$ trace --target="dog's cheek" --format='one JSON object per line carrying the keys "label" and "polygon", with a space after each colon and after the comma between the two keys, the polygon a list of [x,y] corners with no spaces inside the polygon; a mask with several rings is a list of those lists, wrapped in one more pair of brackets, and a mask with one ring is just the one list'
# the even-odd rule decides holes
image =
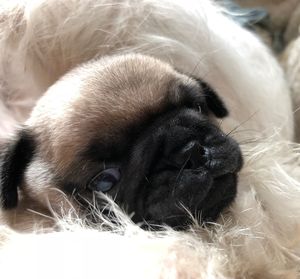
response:
{"label": "dog's cheek", "polygon": [[150,179],[151,184],[147,194],[146,192],[145,209],[145,219],[151,221],[158,221],[158,223],[163,223],[176,227],[183,223],[185,224],[190,223],[189,216],[189,212],[194,215],[194,211],[198,206],[206,197],[212,186],[213,181],[212,178],[206,170],[202,168],[195,170],[188,169],[180,171],[167,171],[155,176],[152,181]]}
{"label": "dog's cheek", "polygon": [[24,173],[34,154],[35,148],[35,144],[34,139],[31,133],[24,129],[19,132],[16,137],[9,142],[1,152],[0,167],[0,183],[1,205],[2,208],[7,209],[13,208],[17,206],[18,202],[18,188],[22,182],[24,175]]}
{"label": "dog's cheek", "polygon": [[202,219],[206,221],[215,221],[223,210],[231,205],[235,198],[237,193],[237,183],[238,179],[237,174],[228,174],[214,179],[214,183],[207,196],[203,201],[200,206],[202,207]]}

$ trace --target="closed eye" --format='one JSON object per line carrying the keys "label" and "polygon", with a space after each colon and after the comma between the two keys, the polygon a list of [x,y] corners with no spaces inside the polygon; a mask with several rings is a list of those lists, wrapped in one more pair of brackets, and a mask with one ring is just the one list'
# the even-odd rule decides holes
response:
{"label": "closed eye", "polygon": [[95,176],[90,182],[87,187],[89,190],[98,192],[102,192],[104,193],[109,191],[110,190],[120,181],[121,177],[121,173],[119,168],[110,168],[102,171]]}

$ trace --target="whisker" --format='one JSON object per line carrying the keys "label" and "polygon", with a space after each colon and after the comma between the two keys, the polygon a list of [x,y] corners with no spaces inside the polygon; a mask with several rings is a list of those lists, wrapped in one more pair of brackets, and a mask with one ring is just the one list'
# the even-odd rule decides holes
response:
{"label": "whisker", "polygon": [[147,176],[145,174],[145,177],[144,177],[148,184],[150,184],[150,182]]}
{"label": "whisker", "polygon": [[194,67],[190,74],[193,75],[194,73],[197,69],[200,64],[203,60],[203,57],[200,57]]}
{"label": "whisker", "polygon": [[300,110],[300,106],[296,108],[293,112],[293,114],[295,114]]}
{"label": "whisker", "polygon": [[221,127],[223,123],[223,119],[221,119],[217,122],[218,128],[222,128]]}
{"label": "whisker", "polygon": [[191,153],[190,152],[189,156],[183,164],[180,170],[179,171],[179,172],[175,180],[177,182],[182,173],[182,172],[187,164],[191,157]]}
{"label": "whisker", "polygon": [[238,134],[238,133],[242,133],[251,132],[257,134],[257,130],[251,129],[242,129],[244,130],[239,130],[231,131],[231,135]]}
{"label": "whisker", "polygon": [[254,113],[250,115],[250,117],[245,120],[238,125],[234,128],[228,133],[227,132],[226,136],[232,135],[231,134],[238,129],[243,125],[246,123],[258,113],[258,111],[254,112]]}
{"label": "whisker", "polygon": [[239,143],[239,145],[245,145],[249,144],[256,143],[259,141],[255,139],[247,139],[249,140],[245,140],[237,143]]}
{"label": "whisker", "polygon": [[56,218],[50,215],[45,214],[32,209],[27,209],[28,212],[32,213],[45,218],[55,221],[57,220]]}

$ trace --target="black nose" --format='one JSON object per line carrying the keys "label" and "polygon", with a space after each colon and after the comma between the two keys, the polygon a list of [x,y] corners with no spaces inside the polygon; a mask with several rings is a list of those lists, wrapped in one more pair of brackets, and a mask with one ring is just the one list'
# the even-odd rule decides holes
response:
{"label": "black nose", "polygon": [[201,144],[195,141],[192,141],[187,144],[181,149],[172,156],[172,160],[174,164],[180,168],[189,169],[196,169],[201,166],[202,166],[206,163],[207,159],[207,152],[206,148],[200,145]]}

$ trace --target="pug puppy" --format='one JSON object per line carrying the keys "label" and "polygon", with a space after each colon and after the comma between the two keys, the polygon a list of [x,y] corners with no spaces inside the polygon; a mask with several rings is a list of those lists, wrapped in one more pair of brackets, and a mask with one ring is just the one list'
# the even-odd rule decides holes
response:
{"label": "pug puppy", "polygon": [[[14,138],[6,140],[2,147],[0,172],[2,209],[0,219],[14,227],[31,227],[38,222],[50,222],[41,215],[52,216],[63,208],[67,210],[70,205],[85,216],[89,215],[94,219],[90,204],[103,208],[102,193],[108,195],[129,214],[136,223],[166,224],[175,228],[187,227],[193,217],[200,222],[216,220],[220,213],[231,204],[237,192],[237,175],[242,165],[242,155],[237,143],[230,135],[240,126],[268,137],[276,130],[279,138],[293,138],[291,104],[281,70],[260,42],[225,16],[212,1],[190,1],[188,6],[194,8],[196,15],[186,10],[184,1],[143,1],[118,4],[110,0],[65,2],[40,0],[35,2],[27,1],[14,5],[4,1],[0,16],[1,44],[0,75],[9,100],[23,97],[25,105],[39,99],[31,114],[29,107],[21,106],[19,119],[24,119],[25,123]],[[263,75],[254,75],[253,68],[264,65]],[[240,39],[232,38],[223,34],[241,34]],[[216,118],[225,118],[220,128]],[[193,26],[197,26],[196,38],[192,33]],[[113,15],[120,21],[112,21]],[[239,72],[243,78],[235,78]],[[171,11],[169,19],[164,16]],[[253,44],[249,50],[249,39]],[[234,135],[240,141],[244,140]]]}
{"label": "pug puppy", "polygon": [[51,189],[56,188],[77,200],[80,209],[86,212],[93,200],[98,205],[103,206],[104,200],[94,193],[105,193],[114,199],[137,223],[144,222],[153,225],[167,225],[176,228],[184,228],[191,222],[190,214],[200,221],[215,221],[222,210],[234,200],[237,189],[237,174],[242,165],[242,156],[238,143],[221,130],[214,119],[227,116],[228,112],[223,102],[209,85],[197,78],[181,73],[168,64],[152,57],[138,54],[122,55],[108,56],[83,64],[68,73],[51,87],[39,101],[22,129],[2,154],[1,165],[1,194],[2,206],[5,210],[18,207],[19,193],[35,203],[47,204],[45,199],[50,197],[50,204],[55,204],[54,197],[51,197]]}

